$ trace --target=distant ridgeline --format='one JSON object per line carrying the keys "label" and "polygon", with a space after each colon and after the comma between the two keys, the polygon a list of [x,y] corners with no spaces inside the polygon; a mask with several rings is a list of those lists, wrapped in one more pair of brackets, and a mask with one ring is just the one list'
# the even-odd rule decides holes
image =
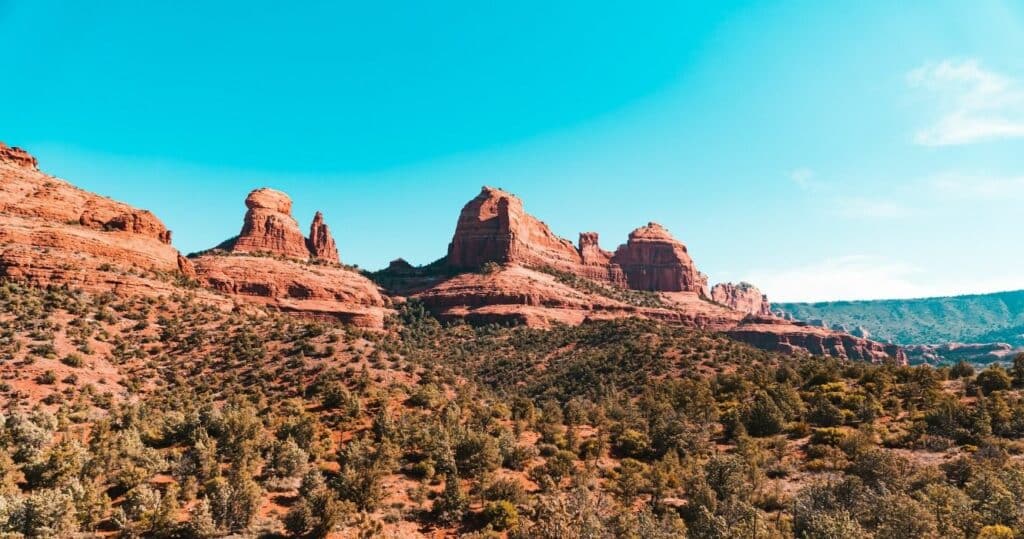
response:
{"label": "distant ridgeline", "polygon": [[1024,290],[1000,293],[903,300],[846,301],[813,303],[780,303],[771,305],[774,311],[782,311],[800,320],[832,326],[844,326],[850,330],[860,327],[870,332],[872,338],[890,341],[901,345],[932,344],[955,342],[970,343],[1007,343],[1015,347],[1024,346]]}

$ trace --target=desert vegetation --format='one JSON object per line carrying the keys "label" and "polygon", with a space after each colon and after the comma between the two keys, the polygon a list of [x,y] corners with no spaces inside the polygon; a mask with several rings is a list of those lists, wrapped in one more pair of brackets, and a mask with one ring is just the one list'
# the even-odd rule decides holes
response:
{"label": "desert vegetation", "polygon": [[140,298],[85,294],[66,288],[35,288],[7,282],[0,285],[0,525],[3,534],[56,538],[82,532],[127,537],[218,537],[233,534],[276,537],[463,535],[469,537],[707,537],[1015,537],[1024,532],[1024,356],[1008,366],[905,367],[773,354],[701,331],[630,319],[543,330],[517,327],[442,325],[414,301],[406,302],[381,332],[286,316],[254,307],[228,312],[194,300],[185,288],[176,297]]}

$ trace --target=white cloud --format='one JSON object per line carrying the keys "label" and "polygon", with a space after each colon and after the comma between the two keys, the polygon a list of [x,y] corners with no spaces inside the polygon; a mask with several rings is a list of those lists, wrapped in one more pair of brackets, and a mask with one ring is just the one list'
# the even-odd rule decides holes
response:
{"label": "white cloud", "polygon": [[1003,138],[1024,137],[1024,90],[1020,81],[1002,74],[986,69],[975,59],[958,60],[948,59],[937,64],[927,64],[911,71],[907,76],[908,83],[913,87],[929,91],[940,100],[939,116],[933,124],[918,131],[914,136],[917,143],[930,146],[958,145]]}
{"label": "white cloud", "polygon": [[936,295],[937,289],[920,283],[921,270],[905,263],[867,255],[850,255],[821,261],[816,263],[775,272],[767,272],[750,275],[747,280],[754,283],[767,294],[772,301],[782,302],[803,301],[823,301],[845,299],[873,299],[919,297]]}
{"label": "white cloud", "polygon": [[1024,176],[997,176],[981,173],[982,174],[947,173],[932,178],[929,183],[937,194],[957,200],[970,199],[995,200],[994,201],[1024,198]]}
{"label": "white cloud", "polygon": [[741,278],[754,284],[767,295],[772,302],[808,302],[869,299],[900,299],[982,293],[1021,289],[1024,285],[1024,279],[1011,269],[980,280],[965,280],[960,278],[944,281],[933,272],[905,262],[872,255],[848,255],[777,271],[756,271]]}

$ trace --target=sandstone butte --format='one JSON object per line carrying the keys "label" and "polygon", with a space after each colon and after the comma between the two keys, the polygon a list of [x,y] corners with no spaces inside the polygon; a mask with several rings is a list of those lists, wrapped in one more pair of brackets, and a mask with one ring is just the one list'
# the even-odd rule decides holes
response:
{"label": "sandstone butte", "polygon": [[292,202],[288,195],[276,190],[261,188],[250,192],[245,201],[247,209],[239,236],[193,258],[198,279],[204,286],[242,301],[262,304],[284,311],[337,320],[363,327],[382,328],[388,304],[376,284],[354,270],[341,266],[335,242],[319,211],[314,217],[309,238],[304,237],[291,213]]}
{"label": "sandstone butte", "polygon": [[[577,245],[554,234],[544,223],[525,212],[521,199],[503,191],[487,187],[462,209],[446,258],[419,269],[399,259],[376,276],[390,288],[393,298],[383,296],[378,286],[361,274],[340,265],[336,244],[320,212],[315,215],[307,239],[291,214],[291,198],[277,190],[257,189],[246,198],[247,210],[240,235],[190,259],[171,247],[171,233],[153,213],[88,192],[39,171],[36,160],[25,151],[0,144],[0,276],[39,285],[69,285],[93,292],[148,295],[187,293],[225,308],[256,304],[300,314],[331,318],[366,327],[381,328],[392,301],[403,301],[402,295],[418,298],[442,319],[460,319],[475,323],[514,322],[535,326],[634,316],[721,332],[764,349],[793,353],[806,352],[868,361],[905,360],[902,349],[841,332],[778,318],[766,312],[765,297],[752,286],[725,284],[708,291],[707,278],[698,271],[684,244],[655,222],[634,230],[615,252],[602,250],[596,233],[581,233]],[[204,289],[181,285],[197,281]]]}
{"label": "sandstone butte", "polygon": [[576,245],[554,234],[546,224],[525,212],[521,199],[499,189],[486,187],[462,209],[446,257],[423,268],[413,268],[401,258],[376,275],[394,291],[417,298],[442,319],[460,319],[475,323],[517,323],[541,327],[556,323],[577,324],[590,320],[636,316],[720,332],[764,349],[792,353],[803,352],[877,362],[892,358],[900,362],[907,361],[902,349],[844,333],[775,317],[770,312],[766,297],[751,284],[721,284],[709,292],[706,277],[697,269],[685,245],[655,222],[632,231],[626,242],[611,253],[600,247],[597,233],[582,232]]}

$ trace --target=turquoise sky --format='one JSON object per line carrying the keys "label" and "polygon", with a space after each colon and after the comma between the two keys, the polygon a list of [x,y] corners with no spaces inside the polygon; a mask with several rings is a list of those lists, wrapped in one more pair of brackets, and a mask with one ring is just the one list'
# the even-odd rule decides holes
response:
{"label": "turquoise sky", "polygon": [[290,192],[304,228],[319,208],[334,231],[344,261],[375,270],[398,256],[423,264],[444,255],[461,206],[486,183],[520,194],[529,211],[572,240],[580,230],[598,230],[605,248],[612,249],[635,227],[658,220],[684,241],[711,281],[750,279],[779,301],[914,296],[1024,288],[1024,55],[1024,4],[1012,2],[506,2],[303,2],[73,2],[0,0],[0,50],[5,51],[0,94],[0,139],[37,154],[44,170],[101,193],[153,210],[174,230],[175,244],[186,253],[209,247],[239,232],[247,191],[266,185]]}

